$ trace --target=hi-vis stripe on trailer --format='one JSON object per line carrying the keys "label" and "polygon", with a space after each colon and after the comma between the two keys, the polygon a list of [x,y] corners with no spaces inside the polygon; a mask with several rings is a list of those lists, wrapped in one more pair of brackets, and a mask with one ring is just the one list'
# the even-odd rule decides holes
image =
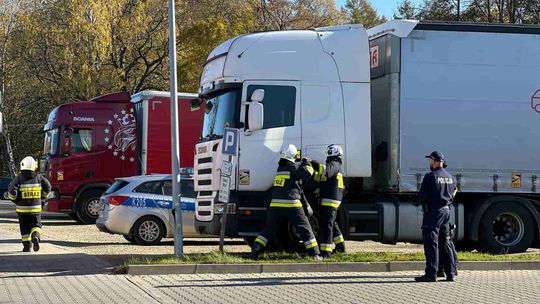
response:
{"label": "hi-vis stripe on trailer", "polygon": [[326,199],[328,198],[325,198],[321,199],[321,205],[324,206],[332,207],[338,209],[340,205],[341,203],[342,202],[338,200]]}
{"label": "hi-vis stripe on trailer", "polygon": [[302,204],[300,200],[293,200],[277,199],[273,199],[270,204],[270,207],[302,207]]}

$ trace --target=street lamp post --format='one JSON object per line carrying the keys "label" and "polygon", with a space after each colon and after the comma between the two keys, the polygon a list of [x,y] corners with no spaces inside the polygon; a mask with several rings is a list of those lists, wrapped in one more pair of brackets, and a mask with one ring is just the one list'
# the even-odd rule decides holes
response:
{"label": "street lamp post", "polygon": [[172,182],[172,192],[173,204],[175,212],[174,253],[176,257],[183,257],[183,241],[182,218],[181,202],[180,163],[179,130],[178,100],[177,95],[177,69],[176,46],[175,8],[175,0],[169,0],[169,50],[170,72],[170,98],[171,120],[171,148]]}

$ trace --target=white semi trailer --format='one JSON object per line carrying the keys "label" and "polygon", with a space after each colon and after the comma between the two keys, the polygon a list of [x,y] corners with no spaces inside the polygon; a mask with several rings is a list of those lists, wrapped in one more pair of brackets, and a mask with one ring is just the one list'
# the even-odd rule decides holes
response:
{"label": "white semi trailer", "polygon": [[[339,219],[346,238],[352,240],[375,240],[385,243],[420,242],[422,212],[415,199],[422,178],[429,168],[424,156],[437,149],[445,154],[451,173],[457,178],[459,190],[450,221],[456,225],[455,241],[492,253],[521,252],[539,244],[540,208],[537,180],[540,168],[540,63],[540,27],[531,26],[448,23],[425,23],[414,21],[392,21],[366,31],[361,25],[349,25],[298,31],[265,32],[239,36],[225,42],[212,51],[204,68],[201,80],[200,97],[207,103],[203,131],[195,152],[196,226],[201,233],[218,235],[224,205],[217,200],[220,181],[221,140],[225,126],[240,129],[239,157],[235,158],[226,234],[232,237],[253,238],[263,228],[280,148],[286,142],[300,147],[302,156],[324,161],[324,147],[330,144],[343,144],[347,193],[341,207]],[[284,224],[273,245],[290,248],[296,246],[295,233]],[[259,102],[250,99],[255,90],[264,90],[264,98]],[[312,220],[316,229],[316,215]]]}

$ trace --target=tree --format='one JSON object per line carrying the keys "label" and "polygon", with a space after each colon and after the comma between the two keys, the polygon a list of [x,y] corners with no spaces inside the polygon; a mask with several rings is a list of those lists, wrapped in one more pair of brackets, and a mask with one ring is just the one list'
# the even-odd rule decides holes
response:
{"label": "tree", "polygon": [[411,0],[403,0],[398,6],[397,10],[398,11],[394,13],[394,19],[416,19],[417,17],[415,13],[415,9]]}
{"label": "tree", "polygon": [[450,21],[454,20],[456,15],[454,11],[456,7],[455,6],[452,0],[425,0],[422,6],[421,11],[418,15],[419,19],[423,20],[442,21]]}
{"label": "tree", "polygon": [[347,0],[347,1],[343,9],[344,14],[347,16],[348,22],[353,23],[358,23],[362,24],[366,28],[370,28],[379,24],[383,23],[387,21],[386,17],[379,15],[368,0]]}

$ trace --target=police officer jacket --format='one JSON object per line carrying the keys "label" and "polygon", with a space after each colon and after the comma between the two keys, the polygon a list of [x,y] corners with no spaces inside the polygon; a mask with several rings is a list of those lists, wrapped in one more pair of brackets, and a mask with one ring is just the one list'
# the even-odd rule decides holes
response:
{"label": "police officer jacket", "polygon": [[33,214],[39,214],[42,210],[41,200],[46,198],[51,190],[51,184],[47,179],[32,171],[26,170],[22,170],[21,174],[17,175],[9,185],[8,188],[8,198],[16,204],[16,213]]}
{"label": "police officer jacket", "polygon": [[438,168],[426,174],[423,179],[419,193],[419,198],[423,206],[427,209],[426,212],[448,206],[452,203],[453,198],[453,194],[456,188],[456,184],[452,176],[443,168]]}
{"label": "police officer jacket", "polygon": [[307,181],[311,178],[314,172],[313,168],[309,163],[297,164],[284,158],[280,159],[273,186],[272,199],[269,207],[290,207],[294,208],[298,207],[302,207],[300,181],[303,180]]}
{"label": "police officer jacket", "polygon": [[340,157],[328,157],[325,165],[316,163],[316,173],[315,180],[320,182],[320,189],[321,205],[336,208],[338,208],[344,195],[344,185],[342,169],[342,161]]}

